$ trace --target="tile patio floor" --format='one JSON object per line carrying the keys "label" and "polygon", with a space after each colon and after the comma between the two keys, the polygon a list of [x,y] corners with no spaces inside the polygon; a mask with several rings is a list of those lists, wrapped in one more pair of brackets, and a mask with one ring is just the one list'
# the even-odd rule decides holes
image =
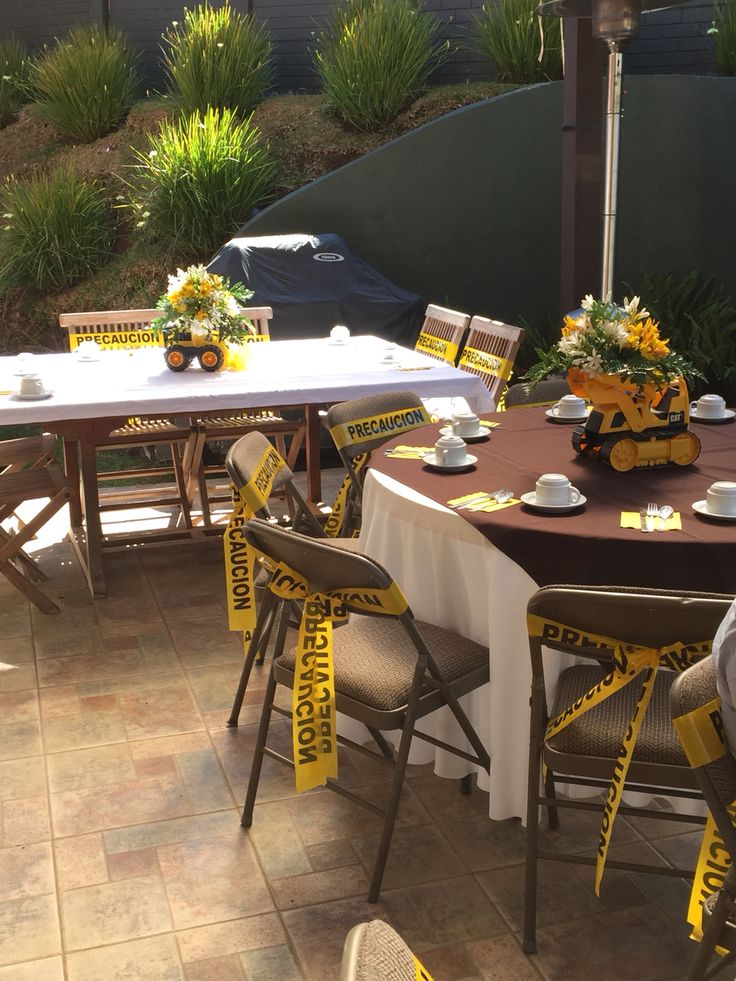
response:
{"label": "tile patio floor", "polygon": [[[379,825],[377,818],[325,790],[295,797],[290,772],[267,759],[253,829],[244,833],[238,821],[265,672],[256,670],[238,731],[224,726],[242,659],[240,638],[226,630],[219,548],[214,544],[113,555],[108,559],[110,598],[93,602],[61,534],[36,552],[64,609],[58,617],[41,615],[0,579],[0,981],[328,981],[337,977],[343,939],[352,924],[374,916],[394,924],[437,981],[591,981],[659,981],[684,977],[693,950],[683,921],[689,889],[681,880],[608,872],[600,902],[593,895],[589,869],[547,864],[541,876],[539,954],[527,959],[519,946],[523,874],[523,831],[518,821],[490,823],[487,795],[476,790],[469,798],[422,766],[411,769],[379,905],[369,906],[364,897]],[[638,861],[693,857],[700,833],[663,822],[640,824],[618,819],[615,850]],[[371,799],[385,796],[387,770],[353,754],[341,763],[341,776]],[[582,850],[596,839],[597,817],[564,814],[560,838]],[[288,740],[287,722],[279,722],[281,740]]]}

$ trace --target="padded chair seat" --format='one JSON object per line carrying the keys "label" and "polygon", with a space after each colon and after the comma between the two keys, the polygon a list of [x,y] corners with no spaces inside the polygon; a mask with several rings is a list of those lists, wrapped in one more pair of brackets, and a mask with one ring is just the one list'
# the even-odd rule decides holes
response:
{"label": "padded chair seat", "polygon": [[[571,723],[557,735],[545,741],[548,747],[558,753],[583,756],[616,759],[619,755],[623,738],[633,714],[640,693],[643,677],[643,673],[621,690]],[[644,717],[634,749],[633,761],[687,767],[688,763],[671,722],[670,705],[670,690],[675,672],[659,670],[657,674],[654,689],[648,709]],[[550,715],[554,717],[596,685],[604,675],[601,669],[593,665],[579,665],[567,669],[560,675],[554,707]]]}
{"label": "padded chair seat", "polygon": [[[349,623],[333,633],[333,649],[336,691],[380,711],[393,711],[407,704],[418,653],[401,626],[395,619],[375,618],[352,614]],[[416,625],[448,682],[452,682],[489,664],[488,649],[459,635],[416,620]],[[278,658],[276,663],[293,672],[296,656],[296,647]]]}

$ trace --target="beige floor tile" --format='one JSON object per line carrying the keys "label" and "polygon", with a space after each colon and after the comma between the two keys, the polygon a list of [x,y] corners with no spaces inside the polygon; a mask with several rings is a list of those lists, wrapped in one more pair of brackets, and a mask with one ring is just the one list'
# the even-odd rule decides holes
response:
{"label": "beige floor tile", "polygon": [[109,880],[101,833],[95,833],[82,836],[56,839],[54,846],[59,889],[66,890],[103,883]]}
{"label": "beige floor tile", "polygon": [[160,671],[155,671],[140,673],[124,674],[113,678],[81,682],[76,687],[80,700],[107,695],[118,695],[126,693],[138,693],[149,690],[156,690],[164,688],[179,687],[186,684],[186,678],[182,669]]}
{"label": "beige floor tile", "polygon": [[242,638],[239,633],[229,631],[225,617],[221,616],[211,618],[193,619],[169,624],[176,649],[181,661],[185,667],[199,667],[227,662],[242,663],[243,653]]}
{"label": "beige floor tile", "polygon": [[18,665],[34,661],[34,646],[32,638],[28,636],[16,637],[18,636],[3,635],[0,641],[0,665]]}
{"label": "beige floor tile", "polygon": [[159,869],[157,854],[153,848],[117,853],[107,856],[107,865],[110,881],[135,878],[158,873]]}
{"label": "beige floor tile", "polygon": [[120,712],[117,708],[112,711],[87,711],[77,715],[66,715],[62,717],[46,718],[42,724],[44,742],[48,753],[57,753],[65,751],[126,741],[126,729]]}
{"label": "beige floor tile", "polygon": [[186,981],[246,981],[239,957],[234,955],[220,956],[185,964],[185,973]]}
{"label": "beige floor tile", "polygon": [[309,979],[338,978],[344,940],[350,929],[358,923],[377,918],[389,920],[382,904],[370,904],[360,899],[350,899],[283,912],[283,920],[299,959]]}
{"label": "beige floor tile", "polygon": [[234,800],[214,749],[210,748],[177,754],[175,758],[176,766],[187,790],[194,811],[216,810],[232,807]]}
{"label": "beige floor tile", "polygon": [[104,642],[102,634],[96,626],[92,627],[84,627],[77,629],[59,629],[54,632],[37,637],[36,642],[36,657],[41,660],[86,654],[90,655],[104,651]]}
{"label": "beige floor tile", "polygon": [[187,687],[183,686],[150,690],[140,693],[127,693],[119,695],[120,705],[128,736],[132,740],[142,739],[204,729],[204,725]]}
{"label": "beige floor tile", "polygon": [[0,981],[64,981],[64,974],[61,956],[37,960],[11,966],[0,968]]}
{"label": "beige floor tile", "polygon": [[50,840],[50,822],[47,799],[45,794],[44,796],[8,801],[1,805],[2,811],[2,847],[8,847]]}
{"label": "beige floor tile", "polygon": [[525,956],[515,936],[504,935],[488,939],[473,941],[467,944],[467,948],[479,970],[484,981],[538,981],[540,976],[533,964],[533,959]]}
{"label": "beige floor tile", "polygon": [[184,753],[194,753],[211,748],[211,742],[207,733],[203,731],[196,731],[144,740],[138,740],[130,742],[130,749],[133,759],[137,760],[165,756],[173,756]]}
{"label": "beige floor tile", "polygon": [[0,692],[4,693],[28,690],[34,690],[36,685],[36,678],[34,663],[23,663],[15,665],[0,661]]}
{"label": "beige floor tile", "polygon": [[33,720],[11,723],[4,725],[0,725],[0,760],[7,760],[35,756],[42,752],[39,721]]}
{"label": "beige floor tile", "polygon": [[[464,865],[434,825],[422,825],[417,827],[395,828],[384,875],[383,889],[391,889],[449,878],[462,874]],[[379,841],[378,836],[373,835],[369,838],[356,838],[352,843],[367,870],[372,870]]]}
{"label": "beige floor tile", "polygon": [[0,901],[0,965],[8,965],[24,961],[47,958],[60,952],[61,945],[56,897],[53,893],[14,900]]}
{"label": "beige floor tile", "polygon": [[[255,807],[253,824],[247,833],[257,850],[260,861],[266,875],[270,878],[301,875],[314,871],[298,833],[298,823],[285,800],[259,804]],[[353,863],[356,858],[353,852]]]}
{"label": "beige floor tile", "polygon": [[185,963],[209,960],[221,955],[228,955],[281,944],[285,942],[285,934],[277,913],[264,914],[180,931],[176,934],[182,958]]}
{"label": "beige floor tile", "polygon": [[148,668],[145,656],[137,649],[110,651],[100,653],[77,655],[60,658],[51,658],[39,662],[38,666],[40,686],[68,685],[95,680],[104,680],[144,673]]}
{"label": "beige floor tile", "polygon": [[50,843],[41,843],[0,849],[0,883],[2,883],[2,900],[13,900],[42,895],[54,892],[55,888],[54,870]]}
{"label": "beige floor tile", "polygon": [[66,948],[71,951],[100,946],[153,935],[171,930],[172,924],[162,882],[158,876],[147,876],[141,878],[95,885],[63,892],[61,898]]}
{"label": "beige floor tile", "polygon": [[284,878],[271,879],[270,883],[279,909],[288,909],[368,894],[368,880],[362,867],[358,865],[346,867]]}
{"label": "beige floor tile", "polygon": [[21,798],[38,796],[46,792],[46,776],[43,756],[29,758],[0,762],[0,801]]}
{"label": "beige floor tile", "polygon": [[70,954],[67,960],[69,981],[186,981],[179,958],[175,940],[172,934],[144,939],[135,940],[91,950],[87,950]]}
{"label": "beige floor tile", "polygon": [[110,854],[200,839],[211,839],[223,836],[231,836],[235,827],[239,825],[238,816],[235,810],[224,811],[160,821],[106,831],[103,836],[106,852]]}
{"label": "beige floor tile", "polygon": [[426,972],[434,978],[441,978],[445,981],[483,981],[482,977],[477,966],[465,944],[452,944],[421,952],[421,963]]}
{"label": "beige floor tile", "polygon": [[273,904],[247,838],[238,827],[229,837],[185,842],[159,848],[159,860],[175,926],[179,929],[266,912],[273,909]]}
{"label": "beige floor tile", "polygon": [[0,606],[0,631],[6,641],[16,637],[29,637],[31,633],[30,606],[27,602],[21,602],[5,603]]}
{"label": "beige floor tile", "polygon": [[0,694],[0,718],[5,722],[20,722],[34,720],[39,717],[38,697],[34,689],[14,691]]}
{"label": "beige floor tile", "polygon": [[240,961],[247,981],[300,981],[303,977],[287,944],[274,947],[251,951],[240,955]]}
{"label": "beige floor tile", "polygon": [[47,759],[50,789],[52,793],[96,787],[107,784],[113,784],[135,779],[137,773],[127,744],[121,744],[94,748],[82,749],[76,751],[50,754]]}

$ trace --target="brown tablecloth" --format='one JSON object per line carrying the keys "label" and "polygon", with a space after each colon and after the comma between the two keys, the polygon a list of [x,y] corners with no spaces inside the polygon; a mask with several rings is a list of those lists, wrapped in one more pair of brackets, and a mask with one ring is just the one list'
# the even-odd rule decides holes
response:
{"label": "brown tablecloth", "polygon": [[[537,477],[544,472],[564,472],[588,500],[582,509],[561,515],[541,514],[521,505],[490,513],[462,511],[458,513],[541,585],[564,582],[594,585],[627,585],[736,593],[736,524],[705,519],[692,511],[692,502],[704,499],[709,485],[716,480],[736,480],[736,423],[720,425],[690,424],[702,443],[702,454],[692,467],[654,468],[617,473],[603,463],[577,455],[571,447],[572,427],[549,422],[542,408],[521,408],[487,417],[500,421],[502,428],[494,430],[489,441],[468,446],[468,451],[479,458],[476,468],[458,475],[433,472],[419,461],[388,459],[381,450],[373,455],[371,467],[407,485],[440,504],[470,492],[508,487],[518,496],[534,489]],[[670,505],[682,514],[682,530],[648,534],[619,528],[621,511],[637,511],[649,501]],[[430,446],[438,439],[438,424],[398,437],[395,443]]]}

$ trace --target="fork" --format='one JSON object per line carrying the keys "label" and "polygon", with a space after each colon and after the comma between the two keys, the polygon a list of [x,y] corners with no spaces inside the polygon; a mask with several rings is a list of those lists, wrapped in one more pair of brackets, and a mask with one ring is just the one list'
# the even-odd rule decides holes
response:
{"label": "fork", "polygon": [[488,495],[487,499],[482,499],[478,501],[471,502],[462,506],[458,509],[465,509],[473,511],[482,509],[486,507],[493,501],[497,504],[501,504],[505,503],[513,497],[513,490],[506,488],[501,488],[496,491]]}
{"label": "fork", "polygon": [[659,516],[659,506],[653,502],[648,502],[643,516],[644,520],[642,530],[646,532],[654,532],[656,529],[656,522]]}

